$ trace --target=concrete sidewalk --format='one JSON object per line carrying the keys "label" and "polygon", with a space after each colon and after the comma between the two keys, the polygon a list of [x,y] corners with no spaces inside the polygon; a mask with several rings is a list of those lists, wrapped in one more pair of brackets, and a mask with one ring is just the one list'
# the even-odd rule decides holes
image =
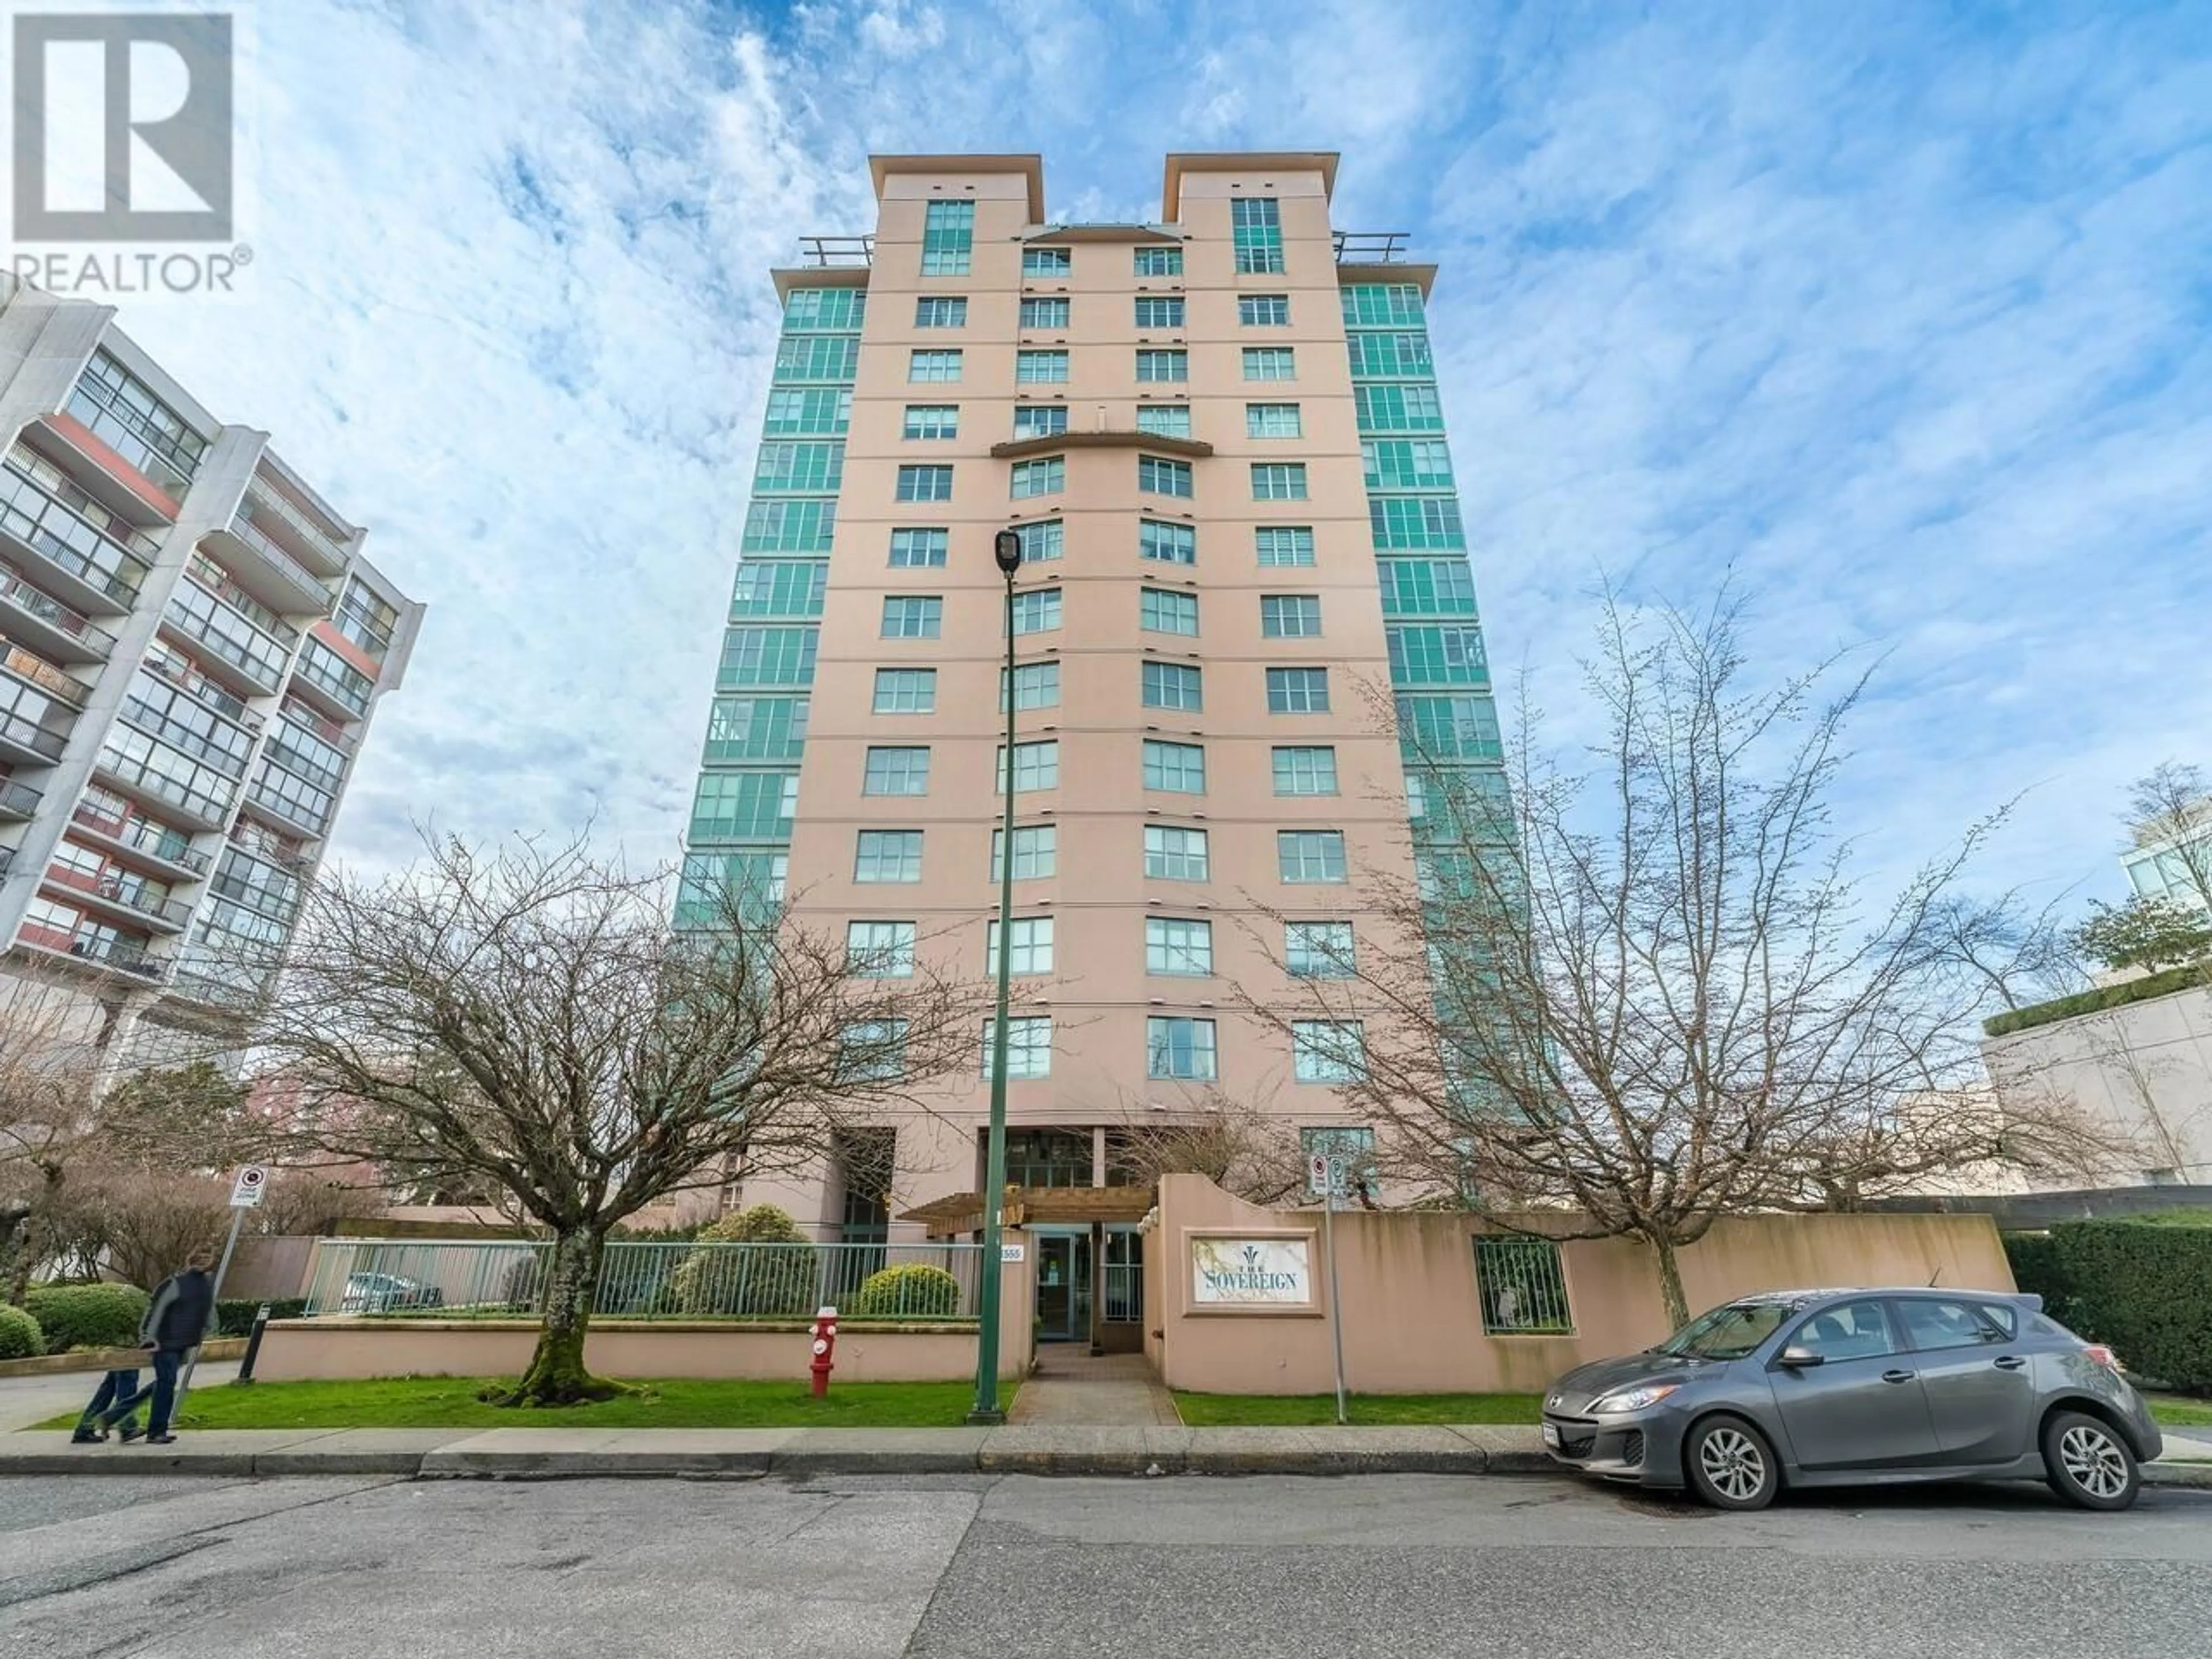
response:
{"label": "concrete sidewalk", "polygon": [[[239,1431],[189,1433],[171,1446],[71,1446],[59,1431],[0,1435],[0,1475],[200,1474],[224,1477],[375,1474],[405,1478],[762,1477],[998,1473],[1042,1475],[1334,1475],[1391,1473],[1510,1475],[1559,1473],[1532,1428],[1466,1425],[1285,1428],[1034,1425],[986,1429],[592,1430],[588,1429]],[[2212,1488],[2212,1444],[2170,1439],[2170,1455],[2144,1471],[2150,1484]]]}

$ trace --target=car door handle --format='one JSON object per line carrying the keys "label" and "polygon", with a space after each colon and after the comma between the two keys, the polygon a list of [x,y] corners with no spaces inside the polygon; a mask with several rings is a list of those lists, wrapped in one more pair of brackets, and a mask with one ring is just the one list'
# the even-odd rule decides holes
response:
{"label": "car door handle", "polygon": [[2004,1356],[1997,1358],[1993,1362],[1997,1368],[2011,1370],[2016,1370],[2022,1368],[2027,1363],[2024,1358],[2014,1356]]}
{"label": "car door handle", "polygon": [[1911,1370],[1893,1370],[1882,1373],[1882,1380],[1887,1383],[1899,1384],[1909,1382],[1914,1379],[1916,1373]]}

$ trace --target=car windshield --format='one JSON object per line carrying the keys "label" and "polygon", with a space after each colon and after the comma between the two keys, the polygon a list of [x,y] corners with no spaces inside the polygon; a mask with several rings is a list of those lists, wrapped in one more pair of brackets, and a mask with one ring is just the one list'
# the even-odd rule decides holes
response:
{"label": "car windshield", "polygon": [[1665,1354],[1717,1360],[1744,1358],[1768,1338],[1795,1310],[1796,1304],[1777,1301],[1760,1301],[1729,1304],[1708,1311],[1681,1328],[1655,1351]]}

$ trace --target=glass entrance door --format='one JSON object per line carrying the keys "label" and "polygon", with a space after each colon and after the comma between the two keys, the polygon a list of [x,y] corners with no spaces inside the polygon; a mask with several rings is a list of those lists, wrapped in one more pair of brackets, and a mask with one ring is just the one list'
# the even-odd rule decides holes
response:
{"label": "glass entrance door", "polygon": [[1079,1233],[1036,1235],[1036,1314],[1038,1340],[1050,1342],[1090,1340],[1092,1297],[1092,1271],[1091,1240],[1087,1231]]}

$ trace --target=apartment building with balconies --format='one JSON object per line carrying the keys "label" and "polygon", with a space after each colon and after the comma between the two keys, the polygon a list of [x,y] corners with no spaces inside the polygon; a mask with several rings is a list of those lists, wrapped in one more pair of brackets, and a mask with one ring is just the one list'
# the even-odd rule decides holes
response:
{"label": "apartment building with balconies", "polygon": [[0,281],[0,972],[76,1000],[87,1028],[106,1044],[143,1018],[182,1024],[251,994],[291,931],[301,893],[324,853],[358,748],[380,696],[400,684],[422,612],[362,555],[364,535],[273,451],[267,434],[218,420],[117,327],[112,309]]}
{"label": "apartment building with balconies", "polygon": [[[1157,222],[1048,224],[1036,156],[875,157],[873,234],[811,239],[804,263],[773,273],[785,312],[687,843],[683,920],[702,922],[702,896],[727,885],[787,902],[797,922],[846,938],[855,972],[897,975],[929,952],[979,981],[996,969],[998,860],[1013,860],[1008,1181],[1029,1188],[1104,1188],[1127,1179],[1115,1148],[1130,1125],[1233,1104],[1266,1113],[1289,1146],[1355,1147],[1371,1138],[1331,1087],[1361,1061],[1362,1029],[1309,1021],[1286,1042],[1239,1012],[1244,994],[1295,996],[1288,975],[1335,975],[1378,943],[1376,877],[1413,878],[1444,799],[1502,791],[1498,732],[1425,318],[1435,267],[1409,261],[1401,236],[1340,232],[1331,222],[1334,154],[1170,155]],[[959,1228],[978,1208],[990,1033],[978,1026],[975,1066],[924,1111],[853,1139],[817,1180],[745,1182],[739,1198],[781,1201],[820,1236],[860,1241]],[[1042,1231],[1039,1316],[1048,1337],[1087,1331],[1094,1295],[1118,1325],[1136,1320],[1140,1246],[1131,1214],[1112,1226]],[[1022,537],[1011,684],[993,535],[1011,526]],[[1017,815],[1011,848],[1000,846],[1000,790],[1012,785]],[[1020,729],[1006,755],[1003,698],[1012,697]]]}

